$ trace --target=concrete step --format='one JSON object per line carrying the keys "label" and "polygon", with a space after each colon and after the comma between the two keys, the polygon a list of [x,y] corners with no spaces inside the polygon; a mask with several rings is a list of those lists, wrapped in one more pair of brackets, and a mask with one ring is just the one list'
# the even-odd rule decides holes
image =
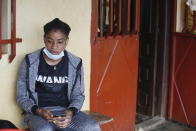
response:
{"label": "concrete step", "polygon": [[190,128],[187,126],[176,122],[170,121],[168,121],[162,118],[158,117],[155,117],[153,118],[143,122],[136,125],[135,131],[196,131],[196,128]]}
{"label": "concrete step", "polygon": [[152,129],[153,129],[159,125],[163,124],[165,121],[166,120],[162,118],[157,116],[155,117],[154,117],[151,119],[145,121],[136,125],[135,131],[148,131]]}

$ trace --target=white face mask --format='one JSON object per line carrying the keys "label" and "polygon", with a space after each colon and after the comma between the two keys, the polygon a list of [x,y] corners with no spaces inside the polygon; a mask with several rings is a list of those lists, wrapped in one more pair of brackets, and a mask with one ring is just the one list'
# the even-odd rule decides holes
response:
{"label": "white face mask", "polygon": [[64,51],[63,51],[59,54],[58,55],[54,55],[47,50],[47,48],[44,48],[43,51],[50,59],[55,60],[59,59],[64,56]]}

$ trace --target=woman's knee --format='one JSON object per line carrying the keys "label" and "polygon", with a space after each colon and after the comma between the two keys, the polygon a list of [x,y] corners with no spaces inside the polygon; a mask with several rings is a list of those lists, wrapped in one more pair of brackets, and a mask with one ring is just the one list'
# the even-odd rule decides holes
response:
{"label": "woman's knee", "polygon": [[53,125],[46,120],[39,116],[31,114],[27,114],[25,117],[25,119],[27,122],[31,131],[53,131]]}

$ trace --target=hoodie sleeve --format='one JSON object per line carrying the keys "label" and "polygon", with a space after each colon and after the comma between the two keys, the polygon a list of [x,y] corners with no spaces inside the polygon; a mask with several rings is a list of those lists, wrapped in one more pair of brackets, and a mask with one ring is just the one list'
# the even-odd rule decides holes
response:
{"label": "hoodie sleeve", "polygon": [[82,65],[78,74],[79,76],[75,78],[77,78],[76,82],[75,87],[73,87],[70,98],[70,104],[68,108],[75,108],[79,110],[77,112],[81,109],[84,102],[85,97],[84,92],[84,74],[83,65]]}
{"label": "hoodie sleeve", "polygon": [[19,71],[16,88],[17,88],[16,91],[16,100],[19,105],[25,112],[29,112],[32,113],[31,110],[31,109],[35,104],[33,100],[31,98],[30,100],[29,94],[27,88],[27,84],[29,80],[27,76],[27,68],[28,68],[26,63],[25,60],[26,59],[24,59],[21,64],[19,70]]}

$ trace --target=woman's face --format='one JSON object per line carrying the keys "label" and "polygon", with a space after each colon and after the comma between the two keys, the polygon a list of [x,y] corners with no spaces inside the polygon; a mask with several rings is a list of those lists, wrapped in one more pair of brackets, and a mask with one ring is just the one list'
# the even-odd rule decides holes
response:
{"label": "woman's face", "polygon": [[44,40],[45,46],[48,50],[51,53],[55,55],[57,55],[61,53],[65,48],[67,45],[67,41],[68,39],[65,34],[64,34],[59,30],[53,30],[51,31],[45,35]]}

